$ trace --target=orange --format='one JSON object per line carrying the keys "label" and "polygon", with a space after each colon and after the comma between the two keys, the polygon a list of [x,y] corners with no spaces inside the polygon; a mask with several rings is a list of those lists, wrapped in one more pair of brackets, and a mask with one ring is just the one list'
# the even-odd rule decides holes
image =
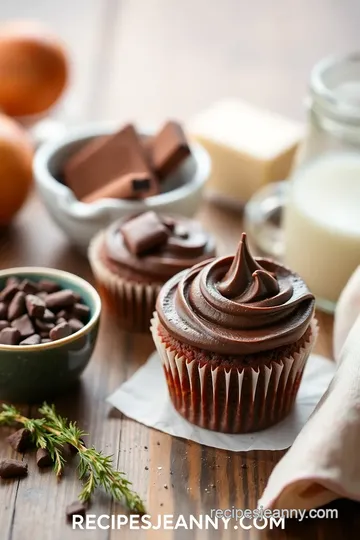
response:
{"label": "orange", "polygon": [[33,148],[26,132],[13,120],[5,116],[0,114],[0,225],[8,225],[16,213],[22,206],[26,199],[32,183],[32,168]]}
{"label": "orange", "polygon": [[50,108],[57,100],[65,88],[68,76],[68,68],[67,55],[62,44],[59,39],[40,23],[28,21],[12,21],[0,25],[0,110],[11,116],[24,116],[42,113]]}

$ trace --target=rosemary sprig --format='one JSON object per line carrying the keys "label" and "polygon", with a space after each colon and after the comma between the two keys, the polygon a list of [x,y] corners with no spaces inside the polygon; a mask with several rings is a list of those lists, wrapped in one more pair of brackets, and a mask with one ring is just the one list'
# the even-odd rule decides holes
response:
{"label": "rosemary sprig", "polygon": [[145,509],[144,505],[138,494],[131,490],[131,482],[127,480],[124,473],[112,468],[112,456],[107,456],[93,447],[87,448],[83,442],[84,433],[74,422],[70,422],[56,413],[55,407],[45,403],[39,408],[40,418],[32,419],[24,416],[12,405],[3,404],[3,409],[0,413],[0,425],[10,425],[16,423],[22,424],[30,433],[35,447],[47,449],[50,454],[54,464],[54,470],[57,476],[60,477],[66,463],[62,450],[65,445],[70,445],[77,450],[79,458],[78,472],[79,478],[83,483],[83,488],[79,495],[79,499],[84,502],[89,500],[96,489],[101,487],[115,500],[125,503],[130,510],[135,512],[144,513]]}

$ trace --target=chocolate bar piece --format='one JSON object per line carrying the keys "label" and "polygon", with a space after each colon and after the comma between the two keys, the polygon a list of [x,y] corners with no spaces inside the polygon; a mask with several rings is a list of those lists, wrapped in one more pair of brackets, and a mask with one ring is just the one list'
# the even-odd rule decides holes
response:
{"label": "chocolate bar piece", "polygon": [[40,291],[48,293],[48,294],[56,292],[60,290],[61,289],[60,285],[56,282],[51,280],[43,279],[38,282],[38,286]]}
{"label": "chocolate bar piece", "polygon": [[0,320],[3,320],[7,318],[8,308],[7,304],[4,302],[0,302]]}
{"label": "chocolate bar piece", "polygon": [[44,316],[45,310],[45,303],[42,299],[35,295],[30,294],[26,296],[25,300],[27,311],[30,317],[42,318]]}
{"label": "chocolate bar piece", "polygon": [[49,452],[46,448],[38,448],[37,452],[36,453],[36,461],[37,465],[39,468],[43,468],[51,466],[53,463],[51,456]]}
{"label": "chocolate bar piece", "polygon": [[8,328],[10,325],[8,321],[4,320],[0,320],[0,333],[4,328]]}
{"label": "chocolate bar piece", "polygon": [[[71,315],[84,321],[84,320],[88,320],[88,319],[90,315],[90,309],[87,305],[83,304],[77,302],[73,307],[71,314]],[[71,317],[66,317],[65,315],[61,315],[62,316],[66,319]],[[59,311],[59,315],[60,317],[60,312]]]}
{"label": "chocolate bar piece", "polygon": [[156,136],[147,143],[149,152],[151,157],[151,163],[159,177],[163,179],[176,170],[181,163],[191,154],[190,149],[184,132],[180,124],[174,121],[168,121]]}
{"label": "chocolate bar piece", "polygon": [[47,308],[51,309],[55,308],[61,308],[71,306],[75,303],[75,297],[72,291],[68,289],[63,289],[63,290],[50,294],[47,296],[45,301]]}
{"label": "chocolate bar piece", "polygon": [[29,448],[31,441],[30,433],[26,428],[21,428],[7,437],[6,440],[11,447],[17,452],[22,453]]}
{"label": "chocolate bar piece", "polygon": [[170,234],[169,228],[165,226],[155,212],[149,211],[129,220],[121,226],[121,231],[126,246],[132,254],[137,255],[148,251],[153,248],[166,242],[166,241]]}
{"label": "chocolate bar piece", "polygon": [[87,196],[93,192],[101,188],[108,183],[128,173],[145,173],[151,176],[151,171],[147,159],[146,154],[140,139],[133,126],[129,124],[118,132],[95,143],[93,141],[80,150],[74,157],[69,160],[65,167],[64,174],[66,183],[74,193],[79,200],[83,200]]}
{"label": "chocolate bar piece", "polygon": [[18,291],[19,289],[16,283],[11,283],[5,287],[0,293],[0,301],[3,302],[9,302],[15,295]]}
{"label": "chocolate bar piece", "polygon": [[21,339],[21,335],[19,331],[15,328],[8,327],[1,330],[0,335],[0,342],[1,344],[12,345],[17,345]]}
{"label": "chocolate bar piece", "polygon": [[4,479],[9,478],[22,477],[27,475],[28,467],[27,463],[18,460],[10,459],[5,459],[0,461],[0,477]]}
{"label": "chocolate bar piece", "polygon": [[118,178],[97,189],[82,199],[82,202],[87,203],[91,203],[104,198],[123,199],[139,199],[155,195],[159,193],[159,183],[150,173],[129,173]]}
{"label": "chocolate bar piece", "polygon": [[44,322],[51,322],[55,321],[56,318],[54,313],[48,309],[45,309],[45,310],[44,314],[42,318]]}
{"label": "chocolate bar piece", "polygon": [[69,522],[70,521],[71,521],[73,516],[76,515],[80,515],[84,517],[86,513],[87,508],[87,504],[79,501],[75,501],[66,507],[66,516]]}
{"label": "chocolate bar piece", "polygon": [[26,279],[25,279],[20,283],[19,288],[19,290],[23,291],[26,294],[36,294],[38,291],[38,285],[34,282],[30,280]]}
{"label": "chocolate bar piece", "polygon": [[19,343],[20,347],[22,344],[23,346],[30,345],[36,345],[40,343],[41,342],[41,338],[39,334],[33,334],[24,340]]}
{"label": "chocolate bar piece", "polygon": [[78,319],[74,318],[70,318],[68,322],[71,328],[73,333],[74,333],[80,330],[84,327],[84,324]]}
{"label": "chocolate bar piece", "polygon": [[[12,327],[18,330],[23,338],[26,338],[30,336],[35,333],[35,330],[31,320],[28,316],[29,315],[25,314],[18,318],[13,320],[11,323]],[[6,328],[3,332],[7,330]]]}
{"label": "chocolate bar piece", "polygon": [[55,325],[55,321],[53,322],[43,320],[39,319],[35,319],[35,323],[36,329],[40,332],[46,332],[48,333],[53,329]]}
{"label": "chocolate bar piece", "polygon": [[15,294],[15,295],[11,301],[8,308],[8,320],[11,321],[17,318],[26,313],[25,298],[25,293],[21,291],[20,291]]}
{"label": "chocolate bar piece", "polygon": [[72,330],[69,324],[65,321],[66,322],[62,322],[56,326],[51,330],[50,331],[49,336],[52,341],[53,341],[67,337],[72,334]]}

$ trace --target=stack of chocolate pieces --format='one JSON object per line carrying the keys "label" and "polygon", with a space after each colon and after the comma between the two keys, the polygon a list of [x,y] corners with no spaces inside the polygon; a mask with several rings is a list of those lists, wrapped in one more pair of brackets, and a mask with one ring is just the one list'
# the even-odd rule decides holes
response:
{"label": "stack of chocolate pieces", "polygon": [[179,123],[169,120],[155,136],[145,138],[140,135],[132,124],[127,125],[115,134],[94,139],[69,159],[64,168],[64,180],[66,184],[80,201],[87,203],[91,203],[103,198],[128,199],[142,199],[156,195],[161,192],[161,183],[171,174],[175,172],[182,163],[190,154],[190,148],[183,130]]}
{"label": "stack of chocolate pieces", "polygon": [[53,280],[41,280],[37,283],[27,279],[20,280],[16,277],[10,277],[7,281],[5,286],[0,293],[0,344],[28,346],[57,340],[68,336],[80,330],[89,321],[90,311],[88,306],[83,303],[81,297],[74,291],[67,289],[63,289]]}

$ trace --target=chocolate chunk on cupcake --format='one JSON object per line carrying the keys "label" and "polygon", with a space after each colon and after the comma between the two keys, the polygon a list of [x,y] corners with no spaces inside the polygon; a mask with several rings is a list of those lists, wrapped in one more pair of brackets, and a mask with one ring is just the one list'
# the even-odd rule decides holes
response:
{"label": "chocolate chunk on cupcake", "polygon": [[244,233],[235,255],[201,263],[171,278],[163,287],[158,297],[152,327],[152,334],[163,365],[171,399],[178,412],[191,422],[202,427],[222,432],[239,433],[261,430],[278,422],[287,416],[294,404],[306,362],[317,336],[317,326],[314,317],[314,298],[301,278],[290,270],[271,260],[251,257]]}
{"label": "chocolate chunk on cupcake", "polygon": [[105,231],[100,232],[92,241],[89,248],[89,259],[101,293],[108,304],[117,314],[122,327],[128,330],[144,332],[148,331],[157,296],[163,284],[174,275],[215,255],[215,246],[212,237],[204,232],[200,224],[188,218],[173,216],[162,216],[150,211],[145,213],[115,222]]}

